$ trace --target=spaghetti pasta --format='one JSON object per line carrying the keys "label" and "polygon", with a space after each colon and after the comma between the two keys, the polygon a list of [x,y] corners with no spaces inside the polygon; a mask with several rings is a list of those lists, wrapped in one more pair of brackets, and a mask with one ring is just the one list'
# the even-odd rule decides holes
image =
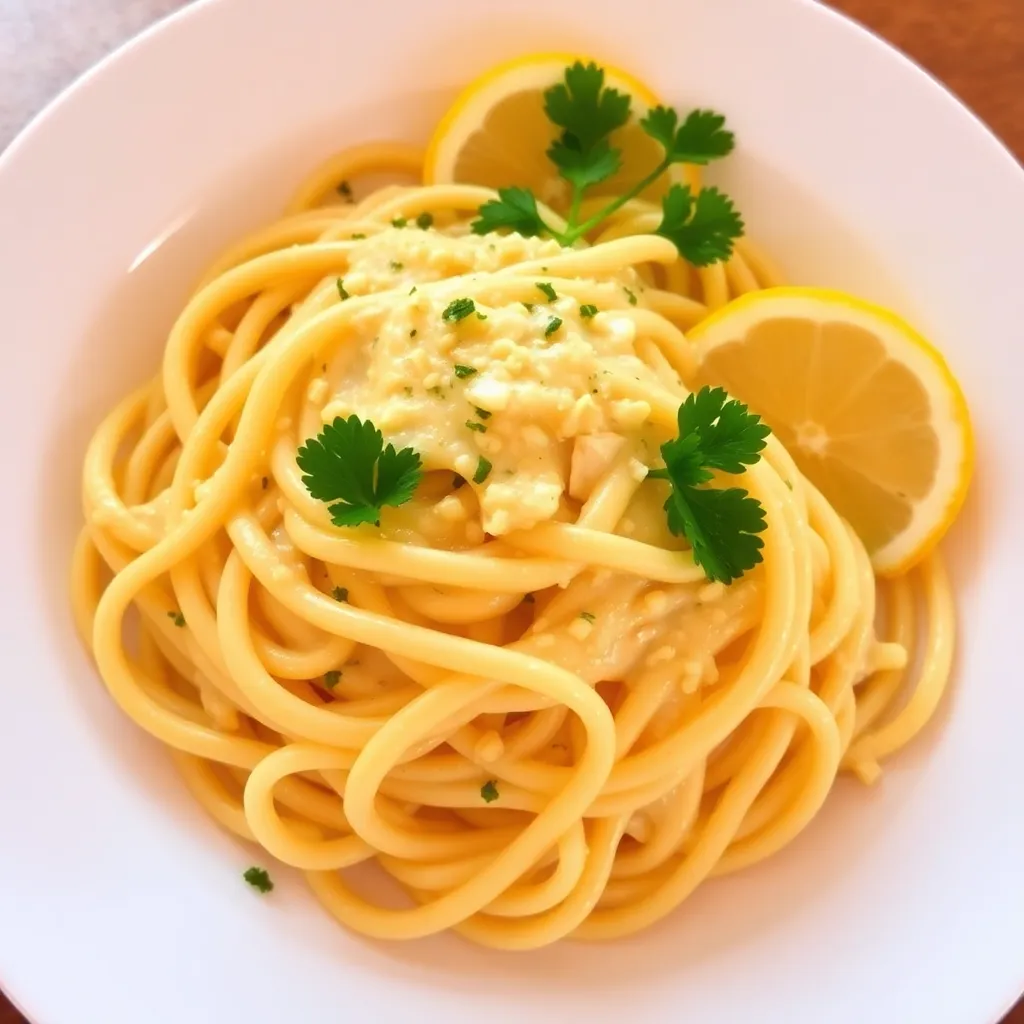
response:
{"label": "spaghetti pasta", "polygon": [[[767,513],[763,564],[730,586],[710,582],[665,526],[655,483],[644,481],[643,444],[670,436],[694,363],[683,332],[734,295],[780,282],[779,271],[745,239],[726,264],[695,270],[651,230],[653,206],[627,202],[587,247],[468,232],[467,215],[493,194],[471,186],[385,187],[354,203],[337,203],[338,182],[364,173],[416,171],[420,155],[406,146],[355,149],[332,159],[300,188],[285,217],[227,251],[206,274],[169,333],[161,374],[119,403],[88,445],[83,480],[85,524],[74,555],[72,593],[77,623],[113,698],[136,723],[169,748],[187,786],[217,823],[306,874],[313,892],[342,924],[374,938],[411,939],[450,929],[486,946],[526,950],[569,937],[612,940],[666,916],[706,879],[751,865],[783,848],[813,819],[841,769],[872,782],[882,761],[912,739],[934,712],[949,674],[954,627],[951,591],[938,554],[894,581],[876,581],[863,545],[774,439],[744,479]],[[304,487],[295,452],[325,421],[354,410],[424,451],[426,474],[415,499],[372,526],[338,528]],[[517,421],[494,390],[473,434],[463,431],[468,395],[488,400],[482,372],[464,393],[436,375],[431,352],[512,366],[525,349]],[[350,888],[343,869],[372,859],[409,897],[403,910],[376,905]],[[537,356],[537,275],[552,285],[567,342]],[[461,335],[438,315],[457,296],[473,297],[482,316]],[[462,485],[480,456],[489,482]],[[589,302],[603,311],[589,324],[577,312]],[[563,383],[571,410],[550,396]],[[422,216],[427,228],[393,226]],[[558,430],[543,419],[557,405]]]}

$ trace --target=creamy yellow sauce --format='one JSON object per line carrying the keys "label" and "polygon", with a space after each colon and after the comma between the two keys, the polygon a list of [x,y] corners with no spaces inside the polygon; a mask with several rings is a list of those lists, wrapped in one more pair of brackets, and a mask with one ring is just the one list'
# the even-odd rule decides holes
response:
{"label": "creamy yellow sauce", "polygon": [[[574,298],[556,295],[552,301],[539,286],[532,302],[491,307],[478,301],[475,312],[455,323],[442,318],[449,300],[416,293],[415,285],[466,274],[493,272],[527,259],[541,259],[561,251],[556,242],[531,238],[464,235],[457,238],[430,230],[393,228],[358,243],[342,285],[349,296],[363,296],[396,289],[410,291],[406,302],[383,310],[367,309],[358,317],[358,338],[349,340],[322,384],[310,385],[308,400],[321,406],[324,423],[353,413],[373,421],[391,443],[419,451],[426,470],[451,469],[477,489],[483,531],[497,537],[556,517],[564,494],[582,501],[625,444],[637,439],[651,412],[648,402],[615,394],[608,384],[613,372],[657,385],[657,379],[636,354],[634,322],[610,308],[587,318]],[[624,307],[640,285],[632,271],[608,282],[609,302]],[[549,284],[541,271],[536,282]]]}

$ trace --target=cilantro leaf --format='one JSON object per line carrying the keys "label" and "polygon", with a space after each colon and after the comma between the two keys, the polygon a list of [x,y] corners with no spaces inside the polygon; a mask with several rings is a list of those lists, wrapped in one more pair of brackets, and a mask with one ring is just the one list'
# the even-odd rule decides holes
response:
{"label": "cilantro leaf", "polygon": [[705,387],[699,393],[690,395],[677,411],[679,436],[660,446],[666,469],[651,470],[650,478],[667,480],[672,488],[664,506],[670,531],[689,540],[696,564],[702,566],[708,579],[729,583],[761,561],[762,539],[758,536],[766,527],[763,507],[743,489],[703,487],[713,479],[713,470],[739,474],[760,459],[770,429],[744,405],[728,396],[722,388]]}
{"label": "cilantro leaf", "polygon": [[313,498],[329,503],[328,510],[335,526],[353,526],[368,522],[378,524],[383,506],[398,506],[410,500],[422,476],[420,455],[409,447],[398,451],[389,443],[385,448],[382,435],[369,420],[361,421],[354,413],[347,420],[340,417],[325,426],[317,436],[309,439],[298,450],[297,463],[303,474],[302,481]]}
{"label": "cilantro leaf", "polygon": [[667,159],[672,163],[706,164],[727,155],[733,150],[735,142],[733,133],[724,128],[725,117],[710,110],[692,110],[680,126],[676,110],[663,106],[658,106],[649,111],[640,121],[641,128],[665,148]]}
{"label": "cilantro leaf", "polygon": [[471,230],[478,235],[502,229],[509,229],[525,236],[536,236],[546,229],[538,211],[535,196],[527,189],[518,187],[498,188],[498,199],[486,201],[478,210],[479,217],[471,223]]}
{"label": "cilantro leaf", "polygon": [[604,70],[592,62],[586,65],[577,61],[565,70],[563,81],[546,90],[544,94],[545,111],[549,120],[573,137],[580,153],[587,154],[613,131],[626,123],[630,115],[630,96],[604,86]]}
{"label": "cilantro leaf", "polygon": [[599,183],[615,174],[621,168],[621,152],[611,147],[607,140],[602,140],[596,143],[588,150],[584,151],[574,135],[564,132],[562,137],[553,142],[547,151],[547,156],[558,168],[561,176],[580,190]]}
{"label": "cilantro leaf", "polygon": [[734,240],[743,235],[744,228],[743,221],[730,199],[714,187],[702,188],[694,200],[689,186],[673,185],[662,199],[663,215],[656,232],[674,243],[682,256],[696,266],[705,266],[731,257]]}
{"label": "cilantro leaf", "polygon": [[243,873],[243,879],[250,885],[261,893],[265,894],[273,890],[274,884],[270,878],[268,873],[263,867],[252,866]]}

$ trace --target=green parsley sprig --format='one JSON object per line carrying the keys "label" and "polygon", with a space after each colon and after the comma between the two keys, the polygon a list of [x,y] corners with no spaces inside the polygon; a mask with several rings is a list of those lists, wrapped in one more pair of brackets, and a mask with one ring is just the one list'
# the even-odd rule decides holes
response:
{"label": "green parsley sprig", "polygon": [[[471,227],[479,235],[504,228],[525,235],[547,234],[569,247],[659,178],[673,165],[686,163],[704,165],[728,155],[734,149],[734,135],[726,129],[724,116],[708,110],[693,110],[682,121],[675,110],[659,105],[638,121],[641,129],[663,147],[663,157],[647,175],[584,222],[578,218],[586,190],[607,180],[621,169],[622,154],[611,142],[611,135],[632,117],[630,96],[604,85],[604,69],[578,61],[566,68],[563,80],[544,92],[545,113],[561,132],[546,153],[572,190],[565,229],[557,230],[543,220],[532,192],[520,187],[500,188],[497,199],[483,203]],[[705,266],[730,257],[734,240],[743,234],[743,222],[729,198],[714,187],[702,189],[694,196],[688,186],[674,184],[668,190],[662,201],[662,220],[655,232],[673,241],[682,256],[697,266]]]}
{"label": "green parsley sprig", "polygon": [[737,475],[759,460],[770,429],[743,404],[728,397],[723,388],[705,387],[685,400],[678,410],[678,436],[660,447],[666,468],[649,471],[648,478],[667,480],[671,489],[664,506],[670,531],[689,540],[695,563],[703,568],[708,579],[728,584],[761,561],[762,539],[758,536],[766,527],[764,508],[742,488],[716,488],[704,486],[714,478],[714,470]]}
{"label": "green parsley sprig", "polygon": [[382,435],[370,420],[363,421],[353,414],[347,419],[338,417],[297,450],[297,464],[303,472],[302,481],[313,498],[329,503],[328,513],[336,526],[354,526],[365,523],[379,524],[383,506],[398,506],[410,500],[422,476],[420,455],[411,448],[396,450],[390,442],[385,448]]}

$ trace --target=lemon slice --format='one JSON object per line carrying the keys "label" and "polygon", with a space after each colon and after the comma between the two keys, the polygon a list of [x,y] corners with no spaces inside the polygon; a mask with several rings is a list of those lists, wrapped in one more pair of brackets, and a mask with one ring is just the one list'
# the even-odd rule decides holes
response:
{"label": "lemon slice", "polygon": [[[493,68],[465,88],[439,123],[426,152],[424,174],[425,183],[459,183],[501,187],[517,185],[531,189],[539,200],[564,213],[570,198],[570,189],[545,154],[560,130],[548,120],[544,110],[543,91],[562,80],[566,68],[577,60],[588,63],[590,58],[564,53],[545,53],[521,57]],[[605,85],[630,95],[632,116],[629,122],[610,136],[610,143],[622,151],[622,166],[615,176],[599,184],[598,193],[610,195],[620,194],[651,171],[663,157],[662,147],[639,128],[638,120],[660,101],[648,87],[624,71],[603,64]],[[696,168],[673,167],[639,195],[657,202],[672,183],[696,178]]]}
{"label": "lemon slice", "polygon": [[699,351],[698,385],[719,384],[763,416],[806,475],[859,534],[870,553],[876,571],[889,576],[910,568],[936,544],[954,519],[965,497],[973,463],[973,439],[967,406],[961,390],[941,355],[907,324],[891,312],[836,291],[807,288],[777,288],[748,294],[723,308],[689,332]]}

